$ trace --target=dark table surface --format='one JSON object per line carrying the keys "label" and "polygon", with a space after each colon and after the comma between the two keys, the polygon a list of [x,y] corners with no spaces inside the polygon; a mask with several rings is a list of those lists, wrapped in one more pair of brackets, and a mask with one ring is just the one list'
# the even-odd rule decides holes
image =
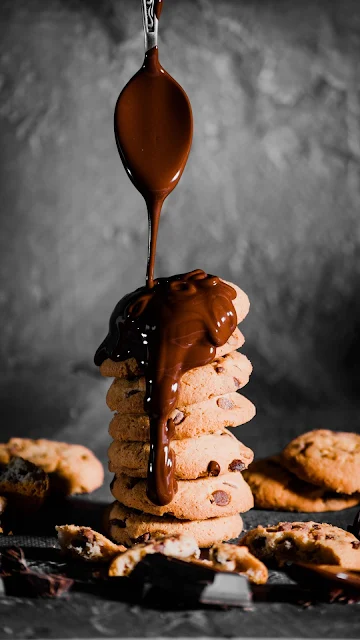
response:
{"label": "dark table surface", "polygon": [[[225,610],[200,607],[185,610],[163,605],[161,601],[146,606],[118,601],[110,596],[93,593],[71,592],[56,600],[29,599],[0,596],[0,638],[91,638],[136,637],[141,638],[184,637],[305,638],[358,638],[360,634],[360,604],[316,604],[306,607],[300,604],[270,603],[256,603],[248,610],[233,608]],[[90,499],[75,498],[51,510],[47,521],[51,529],[52,523],[69,521],[90,525],[99,529],[99,520],[104,504],[102,497],[106,492],[105,488]],[[258,523],[270,523],[289,519],[327,521],[345,528],[353,519],[357,509],[351,509],[335,514],[296,514],[254,510],[244,516],[245,527],[250,528]],[[27,557],[32,558],[35,543],[48,548],[43,554],[51,556],[56,539],[50,536],[20,539]],[[270,580],[279,583],[287,583],[287,578],[279,572],[270,572]],[[0,546],[10,544],[10,538],[0,537]],[[63,568],[55,562],[54,570]]]}

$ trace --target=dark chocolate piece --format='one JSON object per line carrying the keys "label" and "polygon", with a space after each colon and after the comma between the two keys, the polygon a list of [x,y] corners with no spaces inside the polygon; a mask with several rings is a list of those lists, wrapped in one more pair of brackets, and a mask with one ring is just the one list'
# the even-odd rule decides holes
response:
{"label": "dark chocolate piece", "polygon": [[22,548],[15,547],[11,547],[2,552],[1,557],[1,568],[0,575],[5,593],[8,595],[18,597],[43,597],[52,598],[60,596],[71,588],[74,582],[72,579],[62,575],[40,572],[28,568]]}

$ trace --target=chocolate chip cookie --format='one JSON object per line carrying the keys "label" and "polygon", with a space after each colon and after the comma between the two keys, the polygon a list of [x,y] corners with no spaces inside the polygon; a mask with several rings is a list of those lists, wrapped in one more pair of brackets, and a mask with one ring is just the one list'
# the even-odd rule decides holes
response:
{"label": "chocolate chip cookie", "polygon": [[282,454],[282,463],[293,473],[303,480],[338,493],[353,494],[360,491],[360,435],[355,433],[339,432],[334,432],[327,430],[316,430],[301,435],[288,444]]}

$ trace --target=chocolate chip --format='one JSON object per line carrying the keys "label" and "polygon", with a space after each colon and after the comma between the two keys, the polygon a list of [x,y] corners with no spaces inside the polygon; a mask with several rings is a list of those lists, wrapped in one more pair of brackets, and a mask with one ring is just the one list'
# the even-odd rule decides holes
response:
{"label": "chocolate chip", "polygon": [[126,523],[125,521],[120,519],[114,518],[109,521],[109,524],[112,526],[116,526],[120,528],[126,528]]}
{"label": "chocolate chip", "polygon": [[132,390],[131,390],[126,393],[126,397],[128,398],[141,392],[139,391],[141,390],[134,389]]}
{"label": "chocolate chip", "polygon": [[225,368],[221,366],[217,366],[219,367],[216,367],[215,371],[220,374],[225,372]]}
{"label": "chocolate chip", "polygon": [[75,537],[72,542],[72,547],[83,549],[85,549],[88,541],[85,536],[79,535]]}
{"label": "chocolate chip", "polygon": [[215,461],[210,461],[207,468],[208,474],[210,476],[217,477],[220,473],[221,469],[219,464]]}
{"label": "chocolate chip", "polygon": [[184,413],[178,410],[177,410],[175,415],[173,419],[173,423],[176,425],[178,425],[182,423],[184,421],[185,417]]}
{"label": "chocolate chip", "polygon": [[237,389],[239,389],[242,385],[241,381],[235,377],[234,378],[233,377],[234,383]]}
{"label": "chocolate chip", "polygon": [[266,545],[266,537],[262,536],[259,536],[252,541],[252,545],[253,549],[258,550],[259,550],[263,549]]}
{"label": "chocolate chip", "polygon": [[314,529],[312,530],[316,530],[321,529],[321,525],[319,524],[314,524],[312,528]]}
{"label": "chocolate chip", "polygon": [[136,544],[145,543],[149,541],[151,537],[151,533],[147,532],[146,533],[141,536],[140,536],[137,538],[132,540],[133,544]]}
{"label": "chocolate chip", "polygon": [[230,502],[231,498],[230,497],[226,492],[221,490],[216,491],[212,493],[213,500],[210,501],[214,502],[218,506],[227,506]]}
{"label": "chocolate chip", "polygon": [[328,540],[326,539],[331,539],[331,540],[335,539],[335,536],[330,534],[326,534],[325,539]]}
{"label": "chocolate chip", "polygon": [[234,459],[229,465],[228,469],[233,472],[237,471],[239,472],[243,471],[246,467],[246,465],[239,459]]}
{"label": "chocolate chip", "polygon": [[219,408],[228,410],[233,409],[235,405],[234,404],[231,399],[228,398],[224,396],[223,396],[219,398],[218,397],[217,404]]}
{"label": "chocolate chip", "polygon": [[356,550],[360,548],[360,541],[352,541],[352,545],[353,549],[357,549]]}

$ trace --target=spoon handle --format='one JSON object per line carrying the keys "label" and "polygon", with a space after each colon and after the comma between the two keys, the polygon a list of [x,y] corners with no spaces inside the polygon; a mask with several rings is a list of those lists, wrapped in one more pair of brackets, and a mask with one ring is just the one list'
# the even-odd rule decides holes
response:
{"label": "spoon handle", "polygon": [[158,25],[159,21],[155,14],[155,4],[157,0],[141,0],[143,13],[143,21],[145,37],[145,48],[146,52],[158,45]]}

